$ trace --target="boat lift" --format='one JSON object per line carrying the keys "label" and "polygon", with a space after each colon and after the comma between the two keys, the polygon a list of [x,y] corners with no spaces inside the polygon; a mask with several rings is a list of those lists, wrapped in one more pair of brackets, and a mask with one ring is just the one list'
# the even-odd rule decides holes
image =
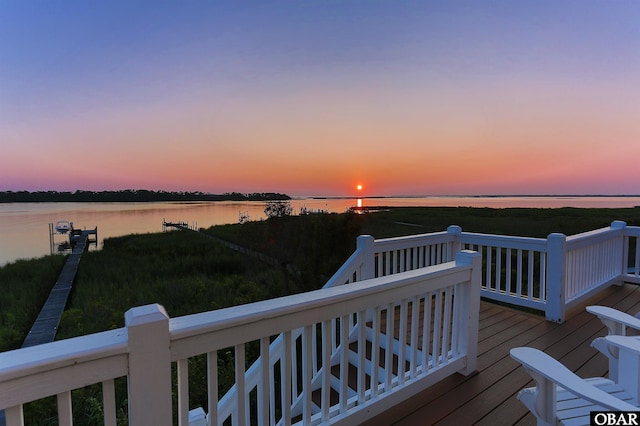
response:
{"label": "boat lift", "polygon": [[[73,223],[65,220],[58,220],[55,224],[49,223],[50,254],[63,253],[70,253],[79,237],[85,233],[87,236],[87,244],[94,244],[97,248],[97,226],[92,230],[82,230],[74,228]],[[69,237],[62,241],[58,241],[55,237],[59,235],[64,235]],[[95,235],[95,238],[90,238],[90,235]]]}

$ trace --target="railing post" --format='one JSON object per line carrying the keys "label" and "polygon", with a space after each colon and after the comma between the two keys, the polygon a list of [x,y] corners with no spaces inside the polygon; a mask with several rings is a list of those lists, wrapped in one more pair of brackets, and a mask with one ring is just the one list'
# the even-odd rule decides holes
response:
{"label": "railing post", "polygon": [[357,250],[361,250],[363,254],[363,262],[362,269],[361,273],[362,275],[360,279],[363,280],[370,279],[375,277],[375,259],[374,248],[375,240],[373,236],[367,235],[361,235],[357,237]]}
{"label": "railing post", "polygon": [[623,221],[616,220],[610,224],[611,229],[617,229],[621,230],[620,242],[621,246],[619,251],[617,252],[621,257],[618,263],[619,268],[618,275],[619,275],[617,285],[622,285],[624,277],[627,273],[628,265],[628,238],[626,235],[625,229],[627,225],[627,223]]}
{"label": "railing post", "polygon": [[129,368],[128,383],[129,424],[136,425],[172,425],[171,366],[169,324],[169,318],[164,308],[156,303],[144,306],[132,308],[125,313],[125,323],[128,333]]}
{"label": "railing post", "polygon": [[[365,280],[375,278],[375,240],[373,236],[367,235],[361,235],[357,237],[357,250],[361,251],[363,260],[360,280]],[[365,316],[365,321],[368,322],[372,321],[375,313],[374,309],[367,309]]]}
{"label": "railing post", "polygon": [[450,259],[454,259],[457,253],[462,250],[461,236],[462,232],[462,228],[457,225],[451,225],[447,227],[447,232],[452,238]]}
{"label": "railing post", "polygon": [[622,229],[626,228],[627,224],[625,221],[615,220],[616,221],[612,221],[611,225],[610,225],[612,229]]}
{"label": "railing post", "polygon": [[459,372],[467,376],[476,370],[478,347],[479,312],[480,300],[480,295],[482,280],[482,258],[479,252],[464,250],[456,253],[456,265],[472,265],[472,273],[470,282],[463,295],[462,313],[461,347],[460,349],[466,356],[467,361],[464,369]]}
{"label": "railing post", "polygon": [[566,308],[565,300],[566,294],[566,235],[559,233],[553,233],[548,235],[547,240],[547,257],[546,297],[545,301],[546,307],[545,312],[547,321],[562,322],[565,320]]}

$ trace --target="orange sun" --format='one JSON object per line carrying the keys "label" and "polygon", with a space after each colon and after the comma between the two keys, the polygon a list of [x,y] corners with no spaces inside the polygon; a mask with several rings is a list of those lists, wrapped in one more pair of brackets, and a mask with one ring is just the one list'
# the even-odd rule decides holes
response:
{"label": "orange sun", "polygon": [[360,191],[363,189],[363,185],[359,184],[356,186],[356,188],[359,192]]}

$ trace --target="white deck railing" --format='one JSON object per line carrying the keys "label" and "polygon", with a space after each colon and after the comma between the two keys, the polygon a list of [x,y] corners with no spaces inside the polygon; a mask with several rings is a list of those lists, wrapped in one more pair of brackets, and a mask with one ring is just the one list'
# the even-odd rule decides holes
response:
{"label": "white deck railing", "polygon": [[328,286],[347,284],[366,278],[390,275],[395,273],[451,260],[460,249],[467,249],[479,252],[483,258],[482,288],[481,295],[485,298],[543,311],[548,319],[554,321],[563,321],[567,309],[607,286],[624,281],[640,283],[640,227],[630,227],[620,221],[615,221],[608,227],[568,237],[563,234],[551,234],[546,238],[533,238],[463,232],[459,226],[450,226],[447,231],[434,233],[376,240],[369,236],[359,236],[356,252],[328,282]]}
{"label": "white deck railing", "polygon": [[[355,424],[372,417],[441,379],[456,372],[468,374],[476,368],[480,273],[480,255],[466,251],[457,254],[456,261],[363,281],[358,283],[171,319],[158,304],[130,309],[125,316],[126,328],[8,352],[0,353],[0,409],[6,409],[7,426],[23,424],[23,404],[52,395],[57,395],[59,425],[72,425],[72,390],[97,383],[103,383],[105,425],[116,425],[116,398],[114,379],[126,376],[128,391],[128,421],[135,425],[170,425],[175,417],[182,426],[190,423],[190,387],[196,385],[207,388],[209,424],[216,425],[231,421],[234,425],[257,424]],[[229,358],[229,350],[234,367],[233,392],[218,400],[222,371],[217,370],[221,357]],[[204,378],[195,378],[188,372],[194,358],[206,356],[208,368]],[[254,378],[248,375],[245,366],[252,361],[247,353],[259,347],[258,373]],[[277,350],[270,343],[276,335],[281,335],[282,343]],[[172,393],[177,395],[177,408],[173,412]],[[332,401],[332,393],[339,395],[337,401]],[[177,379],[172,378],[172,365]]]}
{"label": "white deck railing", "polygon": [[623,271],[625,280],[632,282],[639,283],[640,285],[640,227],[625,227],[624,232],[624,241],[623,246],[624,250],[623,257]]}
{"label": "white deck railing", "polygon": [[463,247],[478,251],[483,256],[483,281],[481,295],[488,299],[504,302],[539,310],[545,311],[547,283],[547,243],[545,239],[459,232]]}

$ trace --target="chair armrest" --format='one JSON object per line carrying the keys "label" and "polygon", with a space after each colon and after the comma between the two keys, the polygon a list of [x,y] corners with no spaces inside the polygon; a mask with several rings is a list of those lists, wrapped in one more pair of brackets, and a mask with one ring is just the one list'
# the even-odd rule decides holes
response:
{"label": "chair armrest", "polygon": [[617,360],[618,378],[617,382],[631,395],[635,403],[640,403],[640,339],[636,336],[626,336],[612,335],[603,338],[607,345],[611,346],[613,350],[617,352]]}
{"label": "chair armrest", "polygon": [[631,354],[634,354],[640,358],[640,337],[634,336],[624,336],[614,335],[604,337],[605,340],[610,344]]}
{"label": "chair armrest", "polygon": [[558,361],[541,351],[533,348],[524,347],[510,349],[511,357],[522,364],[525,368],[535,378],[536,374],[564,388],[574,394],[596,405],[599,405],[611,410],[618,411],[634,411],[639,408],[615,397],[594,386],[573,373]]}
{"label": "chair armrest", "polygon": [[587,311],[597,316],[608,328],[609,335],[624,335],[626,327],[632,328],[636,330],[640,330],[640,319],[621,311],[609,307],[593,305],[586,308]]}

